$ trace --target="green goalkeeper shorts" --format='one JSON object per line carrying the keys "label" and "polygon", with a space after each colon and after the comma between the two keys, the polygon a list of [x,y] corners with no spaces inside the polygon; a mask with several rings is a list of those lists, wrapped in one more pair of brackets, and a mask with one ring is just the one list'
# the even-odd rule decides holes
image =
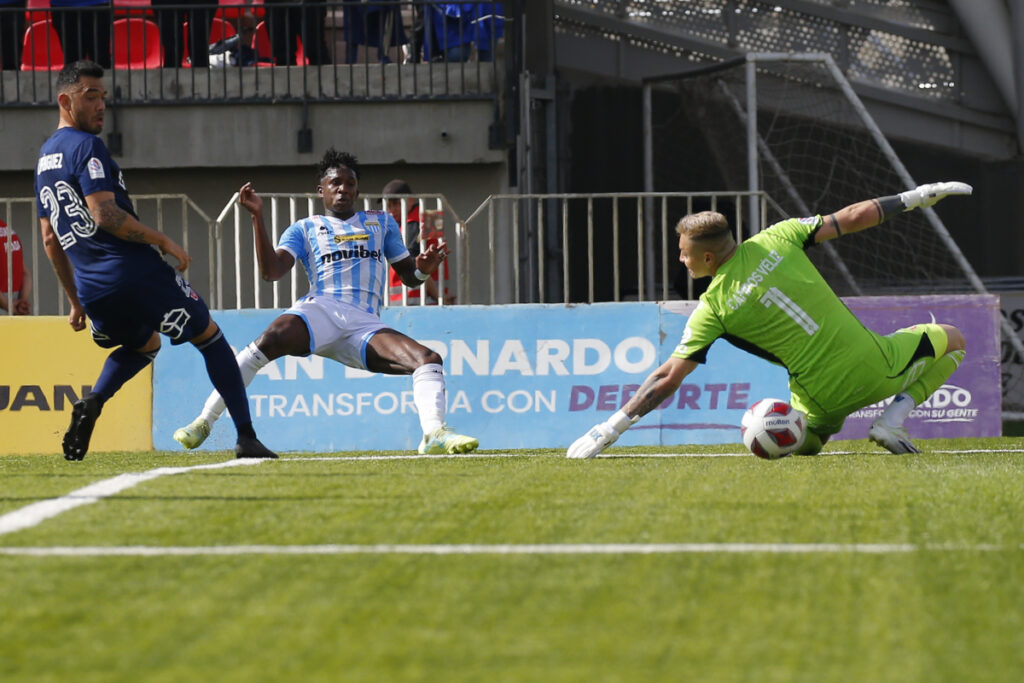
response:
{"label": "green goalkeeper shorts", "polygon": [[943,328],[937,324],[927,323],[900,329],[886,336],[874,335],[874,343],[857,354],[855,366],[841,368],[827,367],[810,380],[799,381],[790,377],[791,405],[808,414],[808,429],[823,437],[840,431],[846,418],[850,413],[894,395],[903,390],[931,368],[935,361],[946,353],[948,338]]}

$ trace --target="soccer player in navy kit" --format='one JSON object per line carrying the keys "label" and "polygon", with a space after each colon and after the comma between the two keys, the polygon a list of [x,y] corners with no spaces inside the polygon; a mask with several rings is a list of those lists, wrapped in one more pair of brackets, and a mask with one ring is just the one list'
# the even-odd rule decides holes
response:
{"label": "soccer player in navy kit", "polygon": [[45,250],[71,305],[69,323],[76,332],[84,329],[89,316],[93,340],[101,347],[113,349],[90,393],[74,403],[70,425],[63,438],[63,452],[67,460],[81,460],[86,455],[93,428],[105,402],[127,381],[152,361],[161,346],[159,332],[169,337],[173,345],[191,341],[203,355],[210,378],[227,403],[239,434],[235,450],[238,457],[278,457],[258,440],[252,426],[244,385],[231,349],[199,295],[150,245],[178,260],[177,271],[185,271],[191,257],[169,237],[140,223],[124,184],[123,175],[99,137],[103,124],[106,91],[102,82],[103,68],[91,61],[78,61],[65,66],[58,77],[59,128],[42,146],[35,179],[38,212]]}

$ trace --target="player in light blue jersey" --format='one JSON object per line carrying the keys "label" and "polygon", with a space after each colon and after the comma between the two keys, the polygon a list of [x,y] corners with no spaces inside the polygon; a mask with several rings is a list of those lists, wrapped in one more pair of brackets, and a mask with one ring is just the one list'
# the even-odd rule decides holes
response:
{"label": "player in light blue jersey", "polygon": [[93,339],[102,348],[113,348],[91,392],[73,404],[71,421],[62,443],[65,459],[80,460],[86,455],[94,426],[106,402],[129,380],[152,361],[161,345],[160,333],[170,338],[172,344],[191,342],[202,353],[212,385],[227,397],[238,433],[237,457],[277,458],[257,438],[252,426],[245,390],[229,345],[199,295],[152,247],[177,259],[180,273],[189,265],[189,254],[168,236],[139,222],[119,168],[98,136],[103,126],[106,91],[102,82],[103,68],[90,61],[77,61],[64,66],[57,79],[60,118],[58,128],[41,148],[35,179],[38,215],[45,249],[70,303],[69,323],[76,332],[85,329],[88,315]]}
{"label": "player in light blue jersey", "polygon": [[[384,324],[378,316],[388,282],[389,264],[409,287],[419,287],[448,255],[447,245],[431,245],[413,259],[404,244],[398,224],[385,211],[357,211],[354,204],[358,195],[358,162],[354,156],[331,149],[326,152],[318,168],[318,193],[323,200],[324,214],[307,217],[286,228],[275,251],[264,225],[262,200],[249,182],[240,189],[238,202],[251,213],[259,268],[263,279],[275,281],[285,276],[298,260],[304,265],[310,285],[309,293],[273,321],[263,333],[236,356],[244,381],[248,385],[262,367],[281,356],[321,355],[351,367],[387,374],[412,375],[414,401],[424,435],[418,448],[420,454],[463,453],[477,449],[479,440],[453,432],[445,423],[446,397],[442,360],[436,352]],[[175,431],[174,438],[187,449],[200,446],[225,407],[216,391],[207,400],[201,413],[192,423]]]}

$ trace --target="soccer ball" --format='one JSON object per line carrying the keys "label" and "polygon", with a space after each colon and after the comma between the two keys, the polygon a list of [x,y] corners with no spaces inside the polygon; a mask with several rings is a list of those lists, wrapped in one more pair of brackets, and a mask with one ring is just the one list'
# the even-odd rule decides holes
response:
{"label": "soccer ball", "polygon": [[791,454],[802,446],[806,437],[806,414],[792,407],[786,400],[774,398],[765,398],[754,403],[744,414],[741,423],[741,434],[744,445],[756,456],[766,459],[777,459]]}

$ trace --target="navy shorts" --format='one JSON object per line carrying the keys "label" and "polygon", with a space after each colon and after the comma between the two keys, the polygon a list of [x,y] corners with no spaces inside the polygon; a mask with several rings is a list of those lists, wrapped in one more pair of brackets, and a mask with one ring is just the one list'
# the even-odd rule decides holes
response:
{"label": "navy shorts", "polygon": [[167,336],[174,345],[189,341],[204,332],[209,325],[210,315],[206,304],[177,271],[165,264],[165,268],[157,268],[145,279],[121,286],[116,292],[83,304],[91,323],[93,340],[101,347],[108,348],[119,346],[136,349],[145,345],[155,331]]}

